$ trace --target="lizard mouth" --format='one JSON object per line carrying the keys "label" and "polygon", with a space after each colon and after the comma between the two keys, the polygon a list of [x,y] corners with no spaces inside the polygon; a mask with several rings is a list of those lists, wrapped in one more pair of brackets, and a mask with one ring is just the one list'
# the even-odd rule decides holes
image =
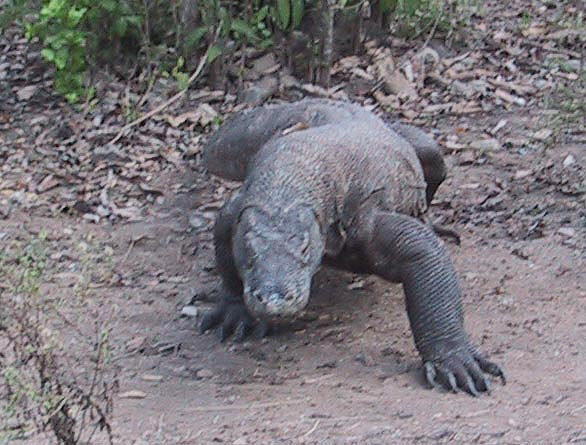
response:
{"label": "lizard mouth", "polygon": [[301,313],[307,304],[308,298],[297,292],[280,292],[276,291],[264,292],[259,289],[251,289],[245,286],[244,293],[244,301],[248,309],[254,316],[268,321],[273,320],[291,320]]}

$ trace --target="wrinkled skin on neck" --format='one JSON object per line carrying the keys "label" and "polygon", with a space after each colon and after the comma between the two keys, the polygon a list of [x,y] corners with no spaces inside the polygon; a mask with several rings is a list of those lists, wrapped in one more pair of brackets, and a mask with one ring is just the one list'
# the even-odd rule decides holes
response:
{"label": "wrinkled skin on neck", "polygon": [[307,206],[297,206],[291,208],[269,213],[256,207],[246,207],[241,213],[233,241],[233,251],[237,270],[243,283],[243,296],[246,307],[256,317],[267,320],[286,319],[292,318],[305,308],[308,302],[312,277],[319,267],[324,253],[325,244],[316,215]]}

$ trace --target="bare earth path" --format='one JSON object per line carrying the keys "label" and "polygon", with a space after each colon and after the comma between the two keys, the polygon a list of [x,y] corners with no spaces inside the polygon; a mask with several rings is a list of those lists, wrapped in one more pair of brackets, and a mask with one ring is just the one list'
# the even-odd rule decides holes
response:
{"label": "bare earth path", "polygon": [[[462,246],[449,246],[463,287],[466,328],[476,343],[503,367],[509,379],[506,387],[495,382],[492,394],[478,398],[426,389],[409,329],[400,287],[371,277],[354,276],[323,269],[315,280],[313,300],[305,318],[262,341],[221,344],[213,333],[197,334],[197,318],[210,306],[216,284],[210,230],[216,210],[234,186],[209,177],[197,163],[172,154],[175,148],[198,143],[187,132],[171,128],[162,137],[155,125],[146,132],[157,137],[140,139],[141,153],[121,157],[120,153],[91,151],[84,159],[75,143],[51,146],[43,141],[82,137],[98,146],[109,139],[78,127],[85,118],[72,112],[65,130],[51,122],[64,106],[46,107],[51,100],[43,85],[24,108],[10,98],[24,87],[20,80],[8,80],[0,110],[2,174],[0,178],[0,244],[46,230],[53,254],[52,275],[45,286],[47,294],[70,292],[73,271],[77,270],[82,258],[72,253],[81,241],[97,244],[111,259],[111,278],[92,291],[105,310],[114,309],[112,342],[122,382],[112,425],[119,444],[479,444],[586,444],[586,143],[578,139],[541,144],[531,137],[544,128],[544,109],[500,107],[468,114],[448,113],[437,116],[430,123],[445,148],[451,177],[440,189],[430,213],[443,224],[451,225],[462,234]],[[68,183],[55,171],[69,162],[85,174]],[[502,143],[497,149],[466,144],[492,135]],[[113,204],[121,185],[142,182],[138,195],[128,186],[125,199]],[[31,61],[28,81],[42,86],[42,71]],[[110,196],[89,185],[101,171]],[[198,317],[180,315],[185,305],[197,308]],[[8,49],[25,43],[14,41],[4,47],[5,61],[12,57]],[[111,212],[93,221],[97,204]],[[141,199],[150,203],[139,212],[134,207]],[[496,133],[490,132],[501,120],[506,124]],[[16,163],[11,150],[23,154]],[[83,207],[84,198],[95,207]]]}

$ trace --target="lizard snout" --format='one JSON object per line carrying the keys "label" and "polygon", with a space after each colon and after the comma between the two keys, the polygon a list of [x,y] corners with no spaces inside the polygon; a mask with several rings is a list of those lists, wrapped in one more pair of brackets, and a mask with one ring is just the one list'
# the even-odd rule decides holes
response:
{"label": "lizard snout", "polygon": [[260,318],[291,318],[301,311],[305,305],[306,299],[300,297],[300,293],[278,288],[277,286],[267,286],[267,288],[252,289],[245,287],[245,293],[244,298],[246,305],[253,314]]}

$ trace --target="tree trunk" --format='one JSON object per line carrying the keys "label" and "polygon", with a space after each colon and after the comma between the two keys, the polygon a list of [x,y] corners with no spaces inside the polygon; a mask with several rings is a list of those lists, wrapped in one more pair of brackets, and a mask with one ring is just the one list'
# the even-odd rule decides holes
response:
{"label": "tree trunk", "polygon": [[188,36],[189,32],[195,29],[201,24],[197,0],[181,0],[178,6],[178,18],[177,47],[182,53],[189,65],[194,61],[195,57],[194,48],[190,48],[189,53],[185,45],[186,37]]}
{"label": "tree trunk", "polygon": [[318,77],[317,82],[325,88],[329,87],[333,53],[334,21],[336,0],[321,0],[321,15],[322,19],[321,42],[321,46]]}

